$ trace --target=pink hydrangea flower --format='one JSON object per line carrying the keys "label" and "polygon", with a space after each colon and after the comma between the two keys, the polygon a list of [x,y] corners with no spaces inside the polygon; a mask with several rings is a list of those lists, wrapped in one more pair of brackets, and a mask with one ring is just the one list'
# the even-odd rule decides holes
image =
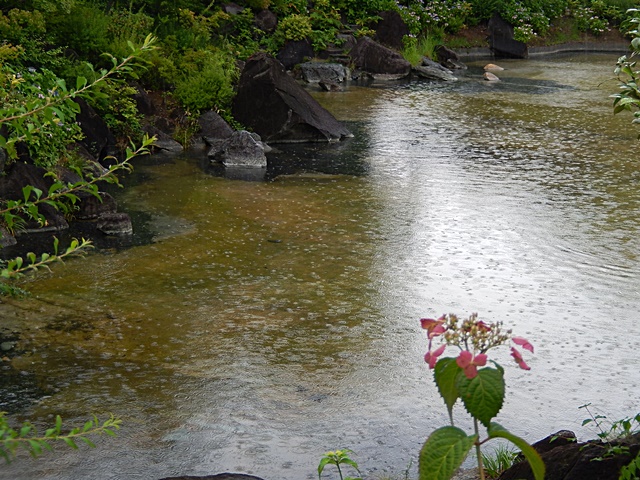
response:
{"label": "pink hydrangea flower", "polygon": [[467,378],[471,379],[477,376],[477,367],[486,365],[487,358],[487,354],[479,354],[475,356],[469,351],[465,350],[460,353],[456,360],[457,365],[462,368]]}
{"label": "pink hydrangea flower", "polygon": [[442,344],[439,348],[432,352],[430,351],[425,354],[425,362],[428,363],[430,369],[431,369],[435,368],[438,358],[444,351],[446,347],[446,344]]}
{"label": "pink hydrangea flower", "polygon": [[532,354],[534,351],[533,345],[528,342],[529,341],[521,337],[512,337],[513,342],[517,345],[521,346],[524,349],[530,351]]}
{"label": "pink hydrangea flower", "polygon": [[[511,354],[520,367],[521,368],[525,370],[530,370],[530,368],[525,362],[521,354],[515,347],[511,347]],[[524,345],[523,348],[525,348]]]}
{"label": "pink hydrangea flower", "polygon": [[442,318],[438,319],[430,319],[424,318],[420,320],[423,329],[427,330],[427,334],[429,339],[430,340],[435,337],[440,335],[445,332],[444,321]]}

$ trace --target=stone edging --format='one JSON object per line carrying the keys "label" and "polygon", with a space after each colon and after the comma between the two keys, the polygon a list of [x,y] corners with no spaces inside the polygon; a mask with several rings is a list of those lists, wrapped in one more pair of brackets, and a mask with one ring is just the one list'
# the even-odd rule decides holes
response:
{"label": "stone edging", "polygon": [[[629,52],[629,44],[621,42],[601,42],[585,41],[583,42],[576,42],[547,46],[533,46],[528,48],[529,57],[533,57],[553,54],[573,52],[587,52],[610,53],[616,53],[622,55]],[[461,49],[455,50],[461,59],[467,59],[494,58],[493,53],[489,47],[476,47],[478,48]]]}

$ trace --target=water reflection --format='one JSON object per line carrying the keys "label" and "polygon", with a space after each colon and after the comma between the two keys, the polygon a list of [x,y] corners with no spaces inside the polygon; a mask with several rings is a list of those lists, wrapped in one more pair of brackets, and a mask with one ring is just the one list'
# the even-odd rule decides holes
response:
{"label": "water reflection", "polygon": [[480,79],[481,63],[474,64],[457,84],[439,85],[427,82],[371,88],[355,87],[340,95],[315,93],[319,99],[357,134],[349,143],[282,148],[259,182],[210,170],[203,155],[140,163],[135,172],[146,180],[121,192],[120,206],[131,213],[145,239],[130,248],[97,251],[88,262],[74,261],[28,283],[34,298],[0,304],[0,313],[13,330],[23,332],[22,353],[4,366],[7,373],[24,372],[36,402],[22,412],[44,419],[56,411],[71,419],[111,410],[124,416],[125,429],[117,441],[101,442],[99,451],[72,452],[0,470],[0,478],[103,478],[104,474],[128,478],[241,471],[272,479],[313,478],[319,456],[328,449],[350,446],[365,469],[401,473],[415,456],[428,431],[446,423],[446,415],[421,359],[425,345],[416,319],[451,311],[504,320],[537,345],[531,374],[508,369],[509,397],[500,419],[516,433],[534,440],[562,427],[579,430],[581,403],[592,402],[613,418],[636,412],[639,401],[633,344],[637,339],[639,194],[635,134],[628,118],[611,117],[607,83],[615,57],[567,58],[506,62],[501,87],[489,87]]}

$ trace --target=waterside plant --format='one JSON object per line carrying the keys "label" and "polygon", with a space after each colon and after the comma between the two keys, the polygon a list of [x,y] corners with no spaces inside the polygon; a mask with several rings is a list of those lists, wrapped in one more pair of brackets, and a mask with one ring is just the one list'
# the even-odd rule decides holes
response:
{"label": "waterside plant", "polygon": [[[518,347],[533,353],[533,345],[522,337],[512,336],[511,330],[504,330],[501,322],[486,323],[473,314],[462,321],[453,313],[436,319],[426,318],[421,319],[422,328],[426,330],[428,339],[428,349],[424,360],[434,372],[434,380],[447,408],[451,424],[434,431],[422,447],[419,458],[419,480],[448,480],[455,474],[470,451],[475,447],[480,479],[485,480],[481,448],[488,441],[495,438],[502,438],[514,444],[522,453],[529,463],[536,480],[544,480],[545,464],[532,446],[494,421],[504,402],[505,392],[504,369],[496,362],[488,358],[487,352],[512,342],[511,355],[520,368],[530,370]],[[453,407],[459,399],[473,420],[474,432],[470,435],[454,424]],[[457,356],[440,358],[448,346],[456,350]],[[486,429],[487,436],[483,440],[480,435],[480,424]],[[435,348],[434,340],[442,341],[441,345]]]}

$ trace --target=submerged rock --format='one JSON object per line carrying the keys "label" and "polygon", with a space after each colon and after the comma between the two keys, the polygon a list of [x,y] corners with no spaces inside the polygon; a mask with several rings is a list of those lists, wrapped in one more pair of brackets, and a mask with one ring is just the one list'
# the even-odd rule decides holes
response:
{"label": "submerged rock", "polygon": [[115,236],[122,235],[129,235],[133,233],[133,229],[131,220],[128,214],[124,213],[105,213],[99,217],[96,223],[96,227],[106,235],[111,235]]}

